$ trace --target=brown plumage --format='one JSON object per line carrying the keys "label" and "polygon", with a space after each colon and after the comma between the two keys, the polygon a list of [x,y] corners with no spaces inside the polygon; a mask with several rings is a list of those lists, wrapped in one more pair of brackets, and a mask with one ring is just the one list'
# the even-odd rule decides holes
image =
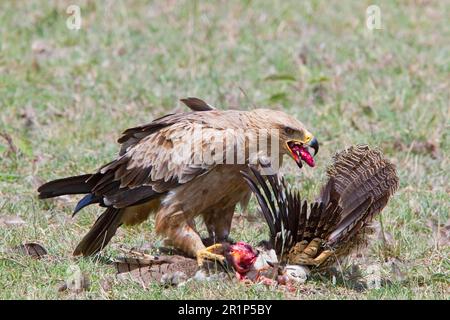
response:
{"label": "brown plumage", "polygon": [[250,187],[257,197],[262,213],[270,229],[270,242],[283,261],[295,264],[304,264],[325,266],[331,264],[337,259],[344,257],[356,246],[364,241],[365,229],[375,215],[381,212],[386,205],[389,199],[398,188],[398,179],[395,166],[388,161],[379,150],[372,149],[365,145],[356,145],[336,154],[331,165],[327,168],[327,180],[316,202],[309,203],[301,198],[300,193],[287,186],[283,178],[279,178],[275,175],[267,176],[267,182],[254,168],[252,175],[244,173],[246,179]]}
{"label": "brown plumage", "polygon": [[[279,149],[275,154],[263,155],[275,159],[281,159],[284,154],[290,155],[300,167],[308,153],[307,146],[312,146],[317,152],[318,146],[317,141],[300,122],[280,111],[258,109],[250,111],[218,110],[197,98],[189,98],[182,101],[194,111],[166,115],[147,124],[126,130],[118,140],[121,145],[117,158],[91,174],[56,180],[45,184],[38,189],[40,198],[49,198],[67,194],[87,194],[76,206],[74,214],[87,205],[96,204],[107,208],[75,250],[74,255],[91,255],[102,249],[109,241],[121,224],[134,225],[146,220],[152,212],[156,213],[156,231],[168,238],[172,244],[189,255],[199,257],[199,252],[206,249],[194,228],[193,219],[202,215],[212,241],[222,241],[228,237],[236,203],[248,201],[250,191],[239,171],[248,169],[248,164],[260,157],[260,153],[252,154],[251,148],[258,145],[259,129],[274,130],[278,133],[271,141],[279,142]],[[242,162],[230,164],[222,160],[229,151],[235,151],[242,146],[246,152]],[[216,144],[219,140],[218,133],[225,137],[222,156]],[[198,159],[199,154],[205,155],[212,154],[214,158],[202,157]]]}

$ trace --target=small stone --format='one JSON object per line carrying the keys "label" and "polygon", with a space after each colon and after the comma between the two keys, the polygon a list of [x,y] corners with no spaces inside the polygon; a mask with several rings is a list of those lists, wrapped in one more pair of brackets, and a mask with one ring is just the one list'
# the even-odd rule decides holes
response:
{"label": "small stone", "polygon": [[188,277],[187,276],[184,272],[179,271],[175,271],[177,272],[162,275],[161,280],[160,280],[163,285],[170,286],[176,286],[186,281]]}
{"label": "small stone", "polygon": [[51,46],[46,41],[42,40],[35,40],[32,44],[31,48],[33,53],[36,54],[43,54],[50,53],[51,51]]}
{"label": "small stone", "polygon": [[208,278],[205,271],[203,270],[198,270],[194,276],[193,278],[195,281],[199,281],[199,282],[203,281],[207,281],[208,279]]}
{"label": "small stone", "polygon": [[206,280],[209,281],[216,281],[223,280],[227,278],[227,274],[223,272],[218,272],[220,273],[215,273],[208,276]]}

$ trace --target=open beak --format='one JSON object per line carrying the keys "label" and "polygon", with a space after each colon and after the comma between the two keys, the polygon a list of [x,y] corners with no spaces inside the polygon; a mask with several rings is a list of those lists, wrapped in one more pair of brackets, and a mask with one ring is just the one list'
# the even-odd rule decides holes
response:
{"label": "open beak", "polygon": [[314,150],[314,156],[316,155],[319,149],[319,144],[316,138],[314,136],[308,143],[304,143],[298,140],[291,140],[287,142],[287,146],[290,151],[292,156],[301,169],[303,165],[302,162],[306,162],[310,167],[314,167],[315,163],[314,159],[309,150],[310,148]]}

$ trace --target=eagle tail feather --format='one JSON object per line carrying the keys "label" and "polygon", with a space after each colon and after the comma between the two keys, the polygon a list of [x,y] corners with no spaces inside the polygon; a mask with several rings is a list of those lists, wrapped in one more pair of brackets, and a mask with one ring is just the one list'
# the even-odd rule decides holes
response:
{"label": "eagle tail feather", "polygon": [[89,231],[83,238],[77,246],[73,253],[74,256],[82,255],[87,256],[93,255],[103,249],[109,242],[116,232],[116,230],[120,227],[122,223],[121,219],[122,217],[123,209],[119,209],[111,207],[109,207],[101,214]]}

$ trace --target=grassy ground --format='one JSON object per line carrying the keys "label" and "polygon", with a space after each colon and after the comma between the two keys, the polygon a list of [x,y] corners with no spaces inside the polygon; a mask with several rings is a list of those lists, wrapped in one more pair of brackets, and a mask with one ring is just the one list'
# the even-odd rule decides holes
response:
{"label": "grassy ground", "polygon": [[[448,222],[449,216],[449,130],[450,54],[449,1],[376,1],[381,9],[382,30],[368,31],[365,25],[365,9],[374,1],[340,1],[333,5],[326,1],[292,1],[273,3],[266,1],[219,1],[215,2],[171,1],[148,4],[138,1],[1,1],[0,6],[0,172],[0,242],[3,252],[0,256],[0,298],[103,298],[107,299],[220,298],[330,298],[387,299],[430,298],[448,299],[450,275]],[[322,143],[317,169],[300,171],[288,166],[285,171],[293,182],[311,199],[317,191],[327,163],[334,152],[350,144],[363,143],[379,146],[398,167],[401,187],[381,217],[387,241],[374,240],[362,256],[360,267],[363,274],[374,265],[379,267],[385,281],[380,289],[357,290],[347,282],[335,282],[331,279],[313,279],[293,294],[256,286],[248,288],[238,284],[192,283],[181,288],[166,289],[155,284],[145,289],[135,282],[116,280],[114,269],[94,259],[72,259],[71,252],[101,209],[89,208],[73,220],[69,217],[77,198],[43,202],[36,199],[36,187],[41,181],[92,171],[113,157],[118,149],[115,141],[122,130],[172,111],[184,110],[177,100],[187,96],[197,96],[223,108],[228,106],[282,108],[307,124]],[[112,243],[138,247],[149,243],[160,244],[151,232],[153,221],[135,228],[121,230]],[[260,220],[253,221],[244,215],[235,220],[231,237],[255,243],[263,239],[265,230]],[[90,289],[78,294],[57,291],[59,283],[66,278],[68,267],[76,265],[89,276],[91,284]],[[12,253],[8,249],[28,241],[36,241],[46,246],[50,256],[40,261]],[[66,29],[66,6],[79,3],[83,20],[80,31]],[[113,256],[118,253],[112,245],[104,254]],[[253,203],[250,212],[256,211]]]}

